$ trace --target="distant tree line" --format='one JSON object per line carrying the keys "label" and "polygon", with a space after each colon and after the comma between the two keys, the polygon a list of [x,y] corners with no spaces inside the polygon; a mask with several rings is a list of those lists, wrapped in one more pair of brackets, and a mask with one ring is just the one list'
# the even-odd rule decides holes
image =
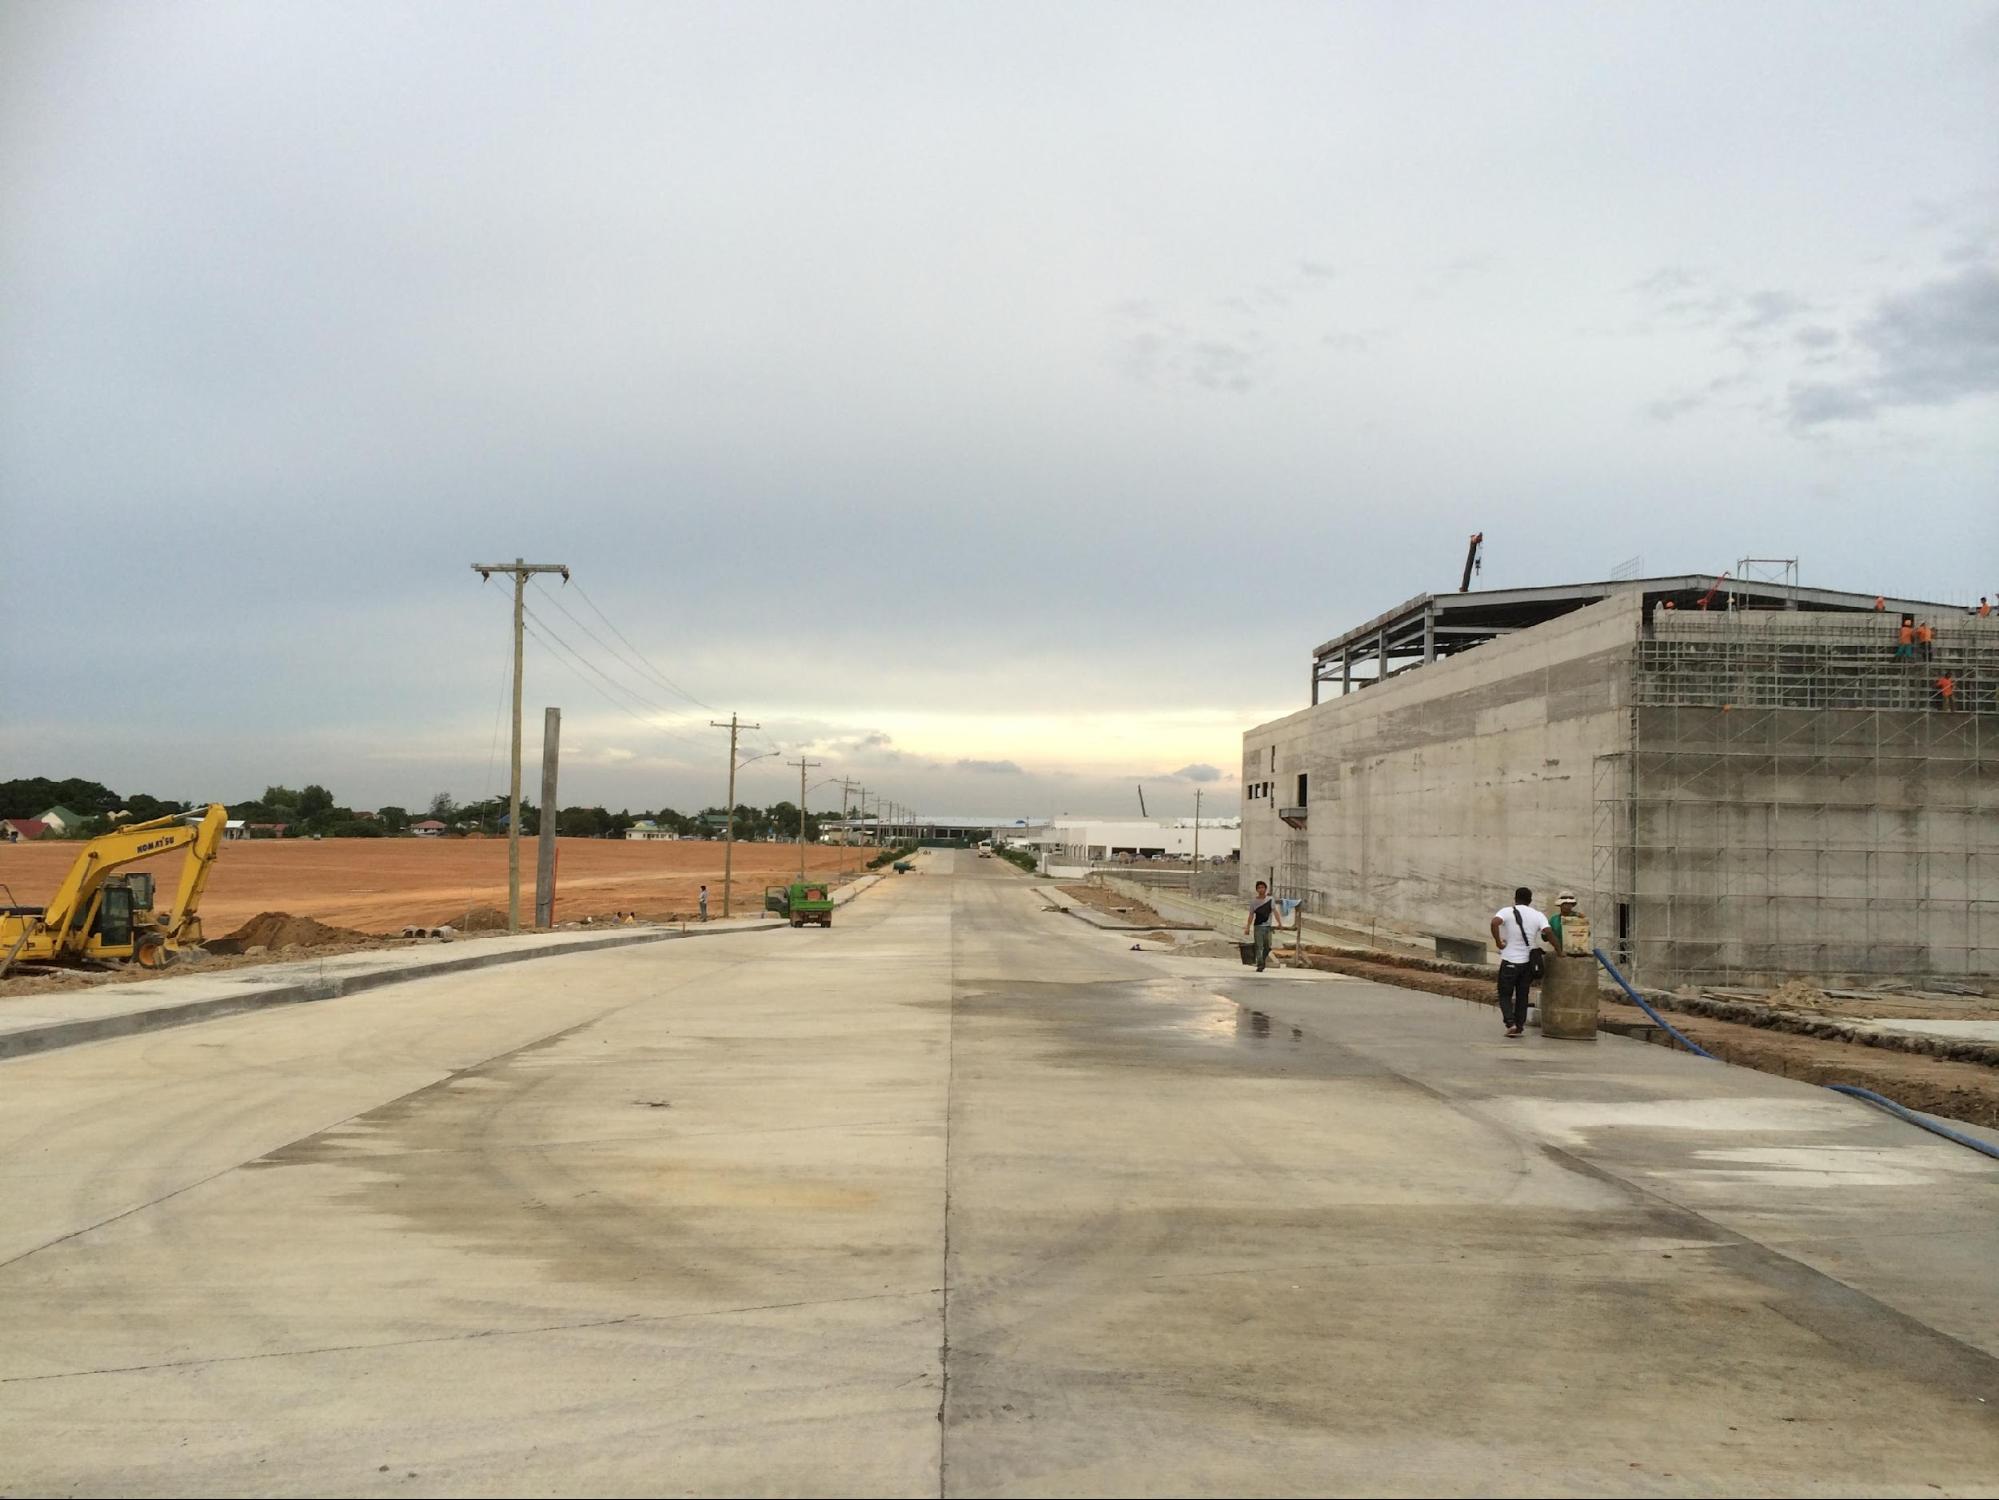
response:
{"label": "distant tree line", "polygon": [[[448,792],[437,792],[420,814],[394,804],[363,812],[341,804],[328,788],[310,783],[298,789],[272,784],[257,799],[227,804],[228,817],[293,836],[376,837],[403,835],[420,819],[435,819],[453,833],[505,833],[509,799],[499,796],[461,804]],[[91,837],[119,824],[189,811],[194,804],[142,794],[123,796],[98,782],[77,779],[24,778],[0,782],[0,818],[33,818],[53,807],[67,807],[85,820],[70,836]],[[685,838],[723,837],[727,808],[715,805],[687,815],[669,807],[638,812],[579,805],[558,810],[556,832],[566,837],[619,838],[643,819]],[[790,841],[799,835],[797,805],[781,800],[762,809],[739,803],[735,811],[735,838],[747,841]],[[805,838],[815,842],[836,814],[807,812]],[[540,808],[522,799],[522,832],[531,836],[540,833]]]}

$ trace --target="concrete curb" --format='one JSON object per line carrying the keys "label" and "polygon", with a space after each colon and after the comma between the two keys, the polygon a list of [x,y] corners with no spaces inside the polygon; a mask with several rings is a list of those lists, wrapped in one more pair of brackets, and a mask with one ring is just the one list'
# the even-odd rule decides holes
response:
{"label": "concrete curb", "polygon": [[1114,932],[1149,932],[1157,930],[1207,931],[1212,929],[1190,926],[1170,917],[1154,923],[1131,923],[1099,913],[1083,904],[1079,904],[1062,908],[1066,913],[1099,930]]}
{"label": "concrete curb", "polygon": [[[267,981],[249,978],[241,992],[0,1031],[0,1060],[34,1055],[88,1042],[163,1030],[266,1008],[326,1000],[400,983],[508,964],[650,943],[778,930],[787,924],[773,918],[724,927],[627,931],[582,938],[555,946],[518,946],[477,953],[441,954],[432,961],[385,963],[341,973],[318,972]],[[837,889],[833,899],[843,906],[879,881],[880,876],[868,876]],[[148,987],[175,984],[174,979],[147,981]],[[102,991],[78,991],[94,997]]]}
{"label": "concrete curb", "polygon": [[[528,947],[452,956],[421,964],[358,969],[350,973],[315,975],[265,984],[231,994],[0,1032],[0,1060],[49,1051],[86,1042],[160,1030],[270,1007],[331,999],[393,984],[525,961],[691,937],[718,935],[712,932],[651,931],[619,934],[552,947]],[[770,930],[776,922],[728,929],[731,933]],[[172,979],[148,983],[173,985]]]}

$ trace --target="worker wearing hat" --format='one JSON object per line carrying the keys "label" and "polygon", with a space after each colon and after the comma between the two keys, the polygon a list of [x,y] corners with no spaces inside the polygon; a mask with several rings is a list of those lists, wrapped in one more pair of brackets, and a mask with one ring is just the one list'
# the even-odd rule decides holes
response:
{"label": "worker wearing hat", "polygon": [[[1586,952],[1588,943],[1588,920],[1577,910],[1577,898],[1574,892],[1565,889],[1558,893],[1557,901],[1558,911],[1550,917],[1549,925],[1554,937],[1557,950],[1565,954],[1573,952]],[[1577,946],[1571,949],[1564,927],[1565,917],[1579,939]]]}

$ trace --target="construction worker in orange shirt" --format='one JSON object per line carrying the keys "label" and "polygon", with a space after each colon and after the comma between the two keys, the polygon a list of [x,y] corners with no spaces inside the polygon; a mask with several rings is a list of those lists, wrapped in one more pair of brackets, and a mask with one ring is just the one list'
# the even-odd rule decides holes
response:
{"label": "construction worker in orange shirt", "polygon": [[1897,642],[1893,654],[1896,659],[1914,659],[1915,625],[1913,615],[1903,614],[1897,635]]}
{"label": "construction worker in orange shirt", "polygon": [[1987,596],[1981,596],[1978,607],[1975,613],[1979,618],[1990,618],[1992,610]]}
{"label": "construction worker in orange shirt", "polygon": [[1915,636],[1918,656],[1925,661],[1933,658],[1934,628],[1927,622],[1923,622],[1916,625]]}
{"label": "construction worker in orange shirt", "polygon": [[1954,709],[1954,696],[1956,685],[1954,677],[1947,671],[1936,677],[1934,685],[1935,696],[1939,709],[1948,712]]}

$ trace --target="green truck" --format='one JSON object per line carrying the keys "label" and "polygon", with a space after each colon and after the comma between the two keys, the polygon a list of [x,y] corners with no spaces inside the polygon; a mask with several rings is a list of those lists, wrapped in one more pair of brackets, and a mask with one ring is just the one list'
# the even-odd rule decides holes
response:
{"label": "green truck", "polygon": [[786,885],[766,887],[764,910],[786,916],[791,926],[798,927],[812,921],[827,928],[831,925],[834,905],[829,886],[823,883],[800,881]]}

